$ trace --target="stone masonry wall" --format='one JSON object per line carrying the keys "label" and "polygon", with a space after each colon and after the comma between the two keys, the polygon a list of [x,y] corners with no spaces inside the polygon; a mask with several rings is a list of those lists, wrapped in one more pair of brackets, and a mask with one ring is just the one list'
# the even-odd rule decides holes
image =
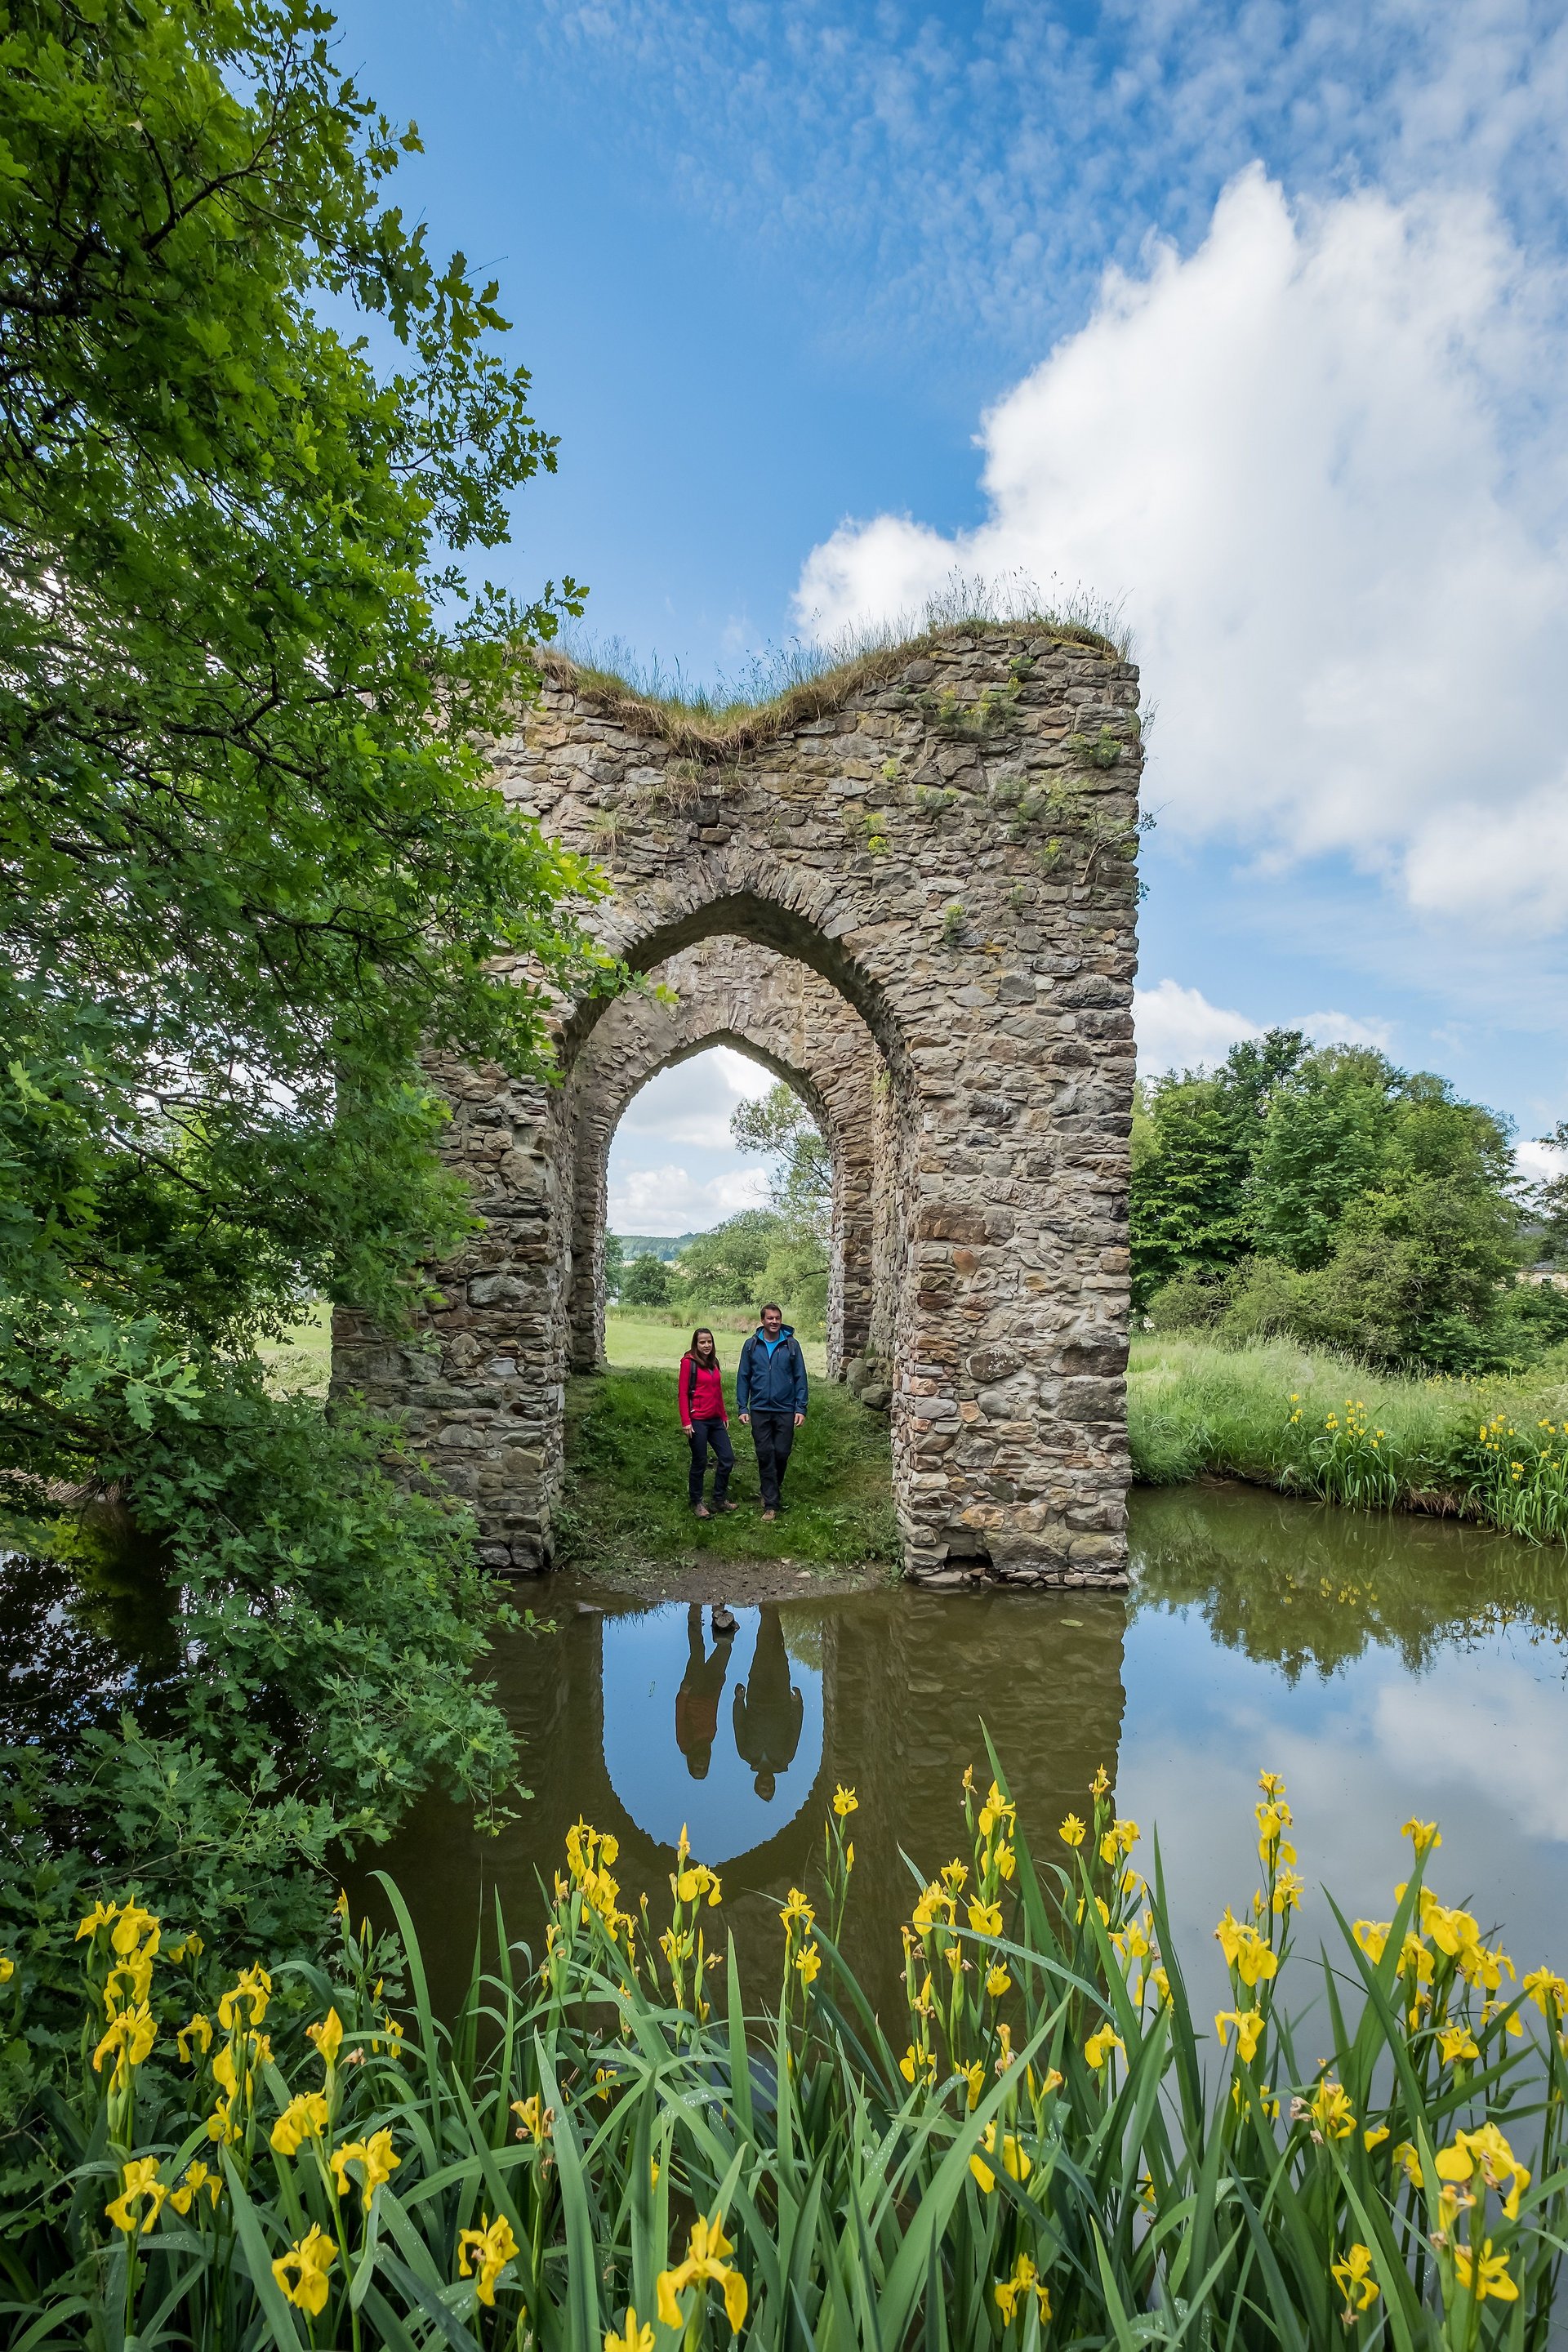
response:
{"label": "stone masonry wall", "polygon": [[[862,666],[832,693],[797,697],[776,728],[761,721],[710,746],[629,700],[591,694],[563,664],[513,735],[491,747],[497,786],[552,835],[598,861],[615,889],[588,917],[605,944],[644,971],[720,938],[749,941],[808,967],[865,1022],[886,1076],[873,1087],[872,1154],[894,1179],[876,1226],[872,1338],[890,1324],[894,1486],[908,1574],[929,1581],[1118,1582],[1125,1576],[1127,1234],[1139,739],[1136,670],[1108,652],[1023,627],[956,631]],[[406,1413],[434,1470],[474,1500],[493,1564],[523,1571],[546,1564],[557,1488],[580,1174],[570,1114],[574,1072],[606,1013],[588,1003],[562,1012],[562,1087],[520,1085],[495,1073],[451,1073],[453,1159],[471,1181],[486,1229],[443,1279],[429,1352],[387,1348],[353,1316],[339,1318],[334,1377]]]}

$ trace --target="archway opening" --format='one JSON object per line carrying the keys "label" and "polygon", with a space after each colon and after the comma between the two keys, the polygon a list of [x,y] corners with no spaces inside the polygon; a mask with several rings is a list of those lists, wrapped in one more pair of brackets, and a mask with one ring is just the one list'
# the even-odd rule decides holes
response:
{"label": "archway opening", "polygon": [[[835,1225],[835,1156],[825,1105],[795,1075],[780,1076],[777,1060],[749,1046],[710,1044],[678,1053],[631,1095],[611,1140],[606,1163],[604,1358],[609,1364],[642,1360],[647,1353],[649,1318],[670,1317],[678,1326],[716,1318],[716,1328],[750,1325],[765,1298],[776,1298],[813,1356],[815,1370],[826,1372],[830,1300],[842,1297],[843,1220]],[[835,1360],[842,1358],[842,1330],[835,1332]]]}
{"label": "archway opening", "polygon": [[589,1371],[606,1360],[606,1307],[671,1313],[675,1304],[752,1312],[774,1292],[819,1347],[826,1376],[870,1388],[873,1406],[889,1402],[900,1255],[892,1087],[872,1031],[835,983],[795,955],[722,932],[682,950],[651,969],[652,988],[610,1005],[582,1041],[572,1064],[568,1090],[573,1221],[567,1283],[573,1370]]}

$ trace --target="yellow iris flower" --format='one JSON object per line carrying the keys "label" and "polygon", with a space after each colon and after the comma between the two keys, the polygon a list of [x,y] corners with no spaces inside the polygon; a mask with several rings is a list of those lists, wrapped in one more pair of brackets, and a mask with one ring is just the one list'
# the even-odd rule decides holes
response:
{"label": "yellow iris flower", "polygon": [[1348,2095],[1341,2084],[1325,2078],[1320,2083],[1310,2102],[1309,2110],[1318,2131],[1326,2141],[1349,2137],[1355,2128],[1357,2120],[1352,2109]]}
{"label": "yellow iris flower", "polygon": [[392,2171],[398,2168],[402,2160],[394,2150],[391,2133],[384,2127],[373,2134],[369,2139],[346,2142],[331,2154],[328,2161],[337,2181],[337,2194],[341,2198],[347,2194],[352,2185],[347,2169],[351,2163],[357,2163],[362,2170],[363,2211],[368,2215],[376,2189],[390,2179]]}
{"label": "yellow iris flower", "polygon": [[458,2273],[466,2278],[478,2273],[477,2299],[488,2306],[494,2306],[494,2289],[503,2269],[517,2256],[519,2246],[507,2218],[501,2215],[492,2224],[483,2213],[479,2229],[468,2228],[458,2232]]}
{"label": "yellow iris flower", "polygon": [[1109,2022],[1096,2032],[1089,2037],[1084,2045],[1084,2054],[1089,2068],[1098,2072],[1104,2066],[1111,2050],[1121,2051],[1125,2056],[1125,2045]]}
{"label": "yellow iris flower", "polygon": [[182,2063],[191,2063],[193,2047],[204,2055],[211,2049],[213,2031],[210,2020],[203,2012],[195,2012],[186,2025],[176,2032],[176,2044]]}
{"label": "yellow iris flower", "polygon": [[[149,2231],[170,2192],[159,2179],[161,2168],[157,2157],[132,2159],[123,2166],[121,2191],[105,2209],[106,2218],[113,2226],[128,2235],[139,2230],[142,2235]],[[139,2210],[144,2201],[147,2209],[143,2214]]]}
{"label": "yellow iris flower", "polygon": [[1348,2317],[1354,2312],[1364,2312],[1379,2296],[1381,2291],[1373,2274],[1373,2254],[1365,2244],[1352,2245],[1344,2258],[1331,2264],[1331,2273],[1340,2288]]}
{"label": "yellow iris flower", "polygon": [[1436,2154],[1436,2167],[1439,2179],[1450,2184],[1464,2184],[1478,2173],[1489,2188],[1504,2192],[1503,2212],[1510,2221],[1518,2219],[1521,2196],[1531,2181],[1531,2173],[1518,2161],[1501,2130],[1489,2121],[1472,2132],[1459,2131],[1451,2146]]}
{"label": "yellow iris flower", "polygon": [[328,2275],[337,2257],[336,2246],[316,2223],[308,2234],[270,2263],[274,2279],[288,2301],[317,2317],[325,2306],[329,2294]]}
{"label": "yellow iris flower", "polygon": [[325,2019],[306,2027],[307,2036],[314,2044],[326,2067],[330,2069],[334,2065],[343,2035],[342,2022],[334,2006],[330,2008]]}
{"label": "yellow iris flower", "polygon": [[1489,2298],[1509,2301],[1518,2300],[1520,2288],[1509,2273],[1507,2252],[1493,2254],[1491,2239],[1486,2239],[1478,2260],[1472,2248],[1458,2244],[1454,2251],[1456,2273],[1460,2286],[1472,2290],[1478,2303]]}
{"label": "yellow iris flower", "polygon": [[[1021,2183],[1027,2179],[1032,2169],[1032,2161],[1015,2135],[1009,2133],[1001,2136],[1000,2164],[1008,2177]],[[970,2157],[970,2169],[984,2193],[992,2194],[995,2186],[995,2171],[978,2152]],[[985,2126],[981,2144],[986,2155],[994,2158],[997,2155],[998,2127],[994,2120]]]}
{"label": "yellow iris flower", "polygon": [[[232,2031],[237,2023],[248,2023],[252,2028],[260,2023],[268,2009],[271,1989],[271,1978],[265,1969],[258,1962],[241,1972],[235,1985],[219,1999],[218,2023],[223,2032]],[[248,2010],[248,2017],[240,2017],[241,2007]]]}
{"label": "yellow iris flower", "polygon": [[1237,2031],[1238,2054],[1244,2062],[1250,2063],[1254,2057],[1267,2021],[1256,2009],[1246,2011],[1217,2012],[1215,2021],[1222,2047],[1228,2046],[1228,2030],[1233,2024]]}
{"label": "yellow iris flower", "polygon": [[681,2329],[685,2324],[677,2297],[690,2284],[718,2284],[721,2287],[732,2334],[738,2333],[745,2318],[749,2299],[747,2284],[742,2275],[723,2259],[734,2250],[725,2238],[717,2214],[710,2221],[700,2215],[690,2231],[687,2256],[679,2265],[659,2273],[657,2284],[658,2317],[662,2326]]}
{"label": "yellow iris flower", "polygon": [[305,2140],[321,2138],[327,2131],[330,2119],[328,2102],[323,2094],[312,2092],[295,2095],[274,2123],[268,2143],[279,2154],[294,2157]]}
{"label": "yellow iris flower", "polygon": [[994,2282],[994,2294],[1005,2325],[1010,2324],[1016,2315],[1018,2304],[1032,2287],[1037,2300],[1040,2326],[1044,2326],[1051,2317],[1051,2305],[1047,2289],[1039,2280],[1037,2266],[1027,2252],[1020,2252],[1010,2278]]}

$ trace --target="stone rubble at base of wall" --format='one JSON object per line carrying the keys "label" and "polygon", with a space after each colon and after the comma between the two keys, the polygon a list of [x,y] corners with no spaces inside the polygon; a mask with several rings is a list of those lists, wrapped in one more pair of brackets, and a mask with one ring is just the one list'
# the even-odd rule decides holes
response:
{"label": "stone rubble at base of wall", "polygon": [[[1131,666],[1020,628],[953,632],[771,740],[713,760],[679,756],[646,720],[577,692],[562,674],[491,758],[507,799],[608,872],[615,895],[587,912],[597,936],[640,968],[707,965],[717,997],[750,943],[805,964],[866,1024],[873,1056],[870,1291],[885,1325],[869,1352],[890,1364],[894,1488],[908,1572],[923,1581],[1112,1586],[1125,1580],[1127,1230],[1135,941],[1132,844],[1141,753]],[[334,1382],[404,1416],[433,1474],[475,1507],[487,1561],[522,1574],[547,1565],[561,1482],[564,1378],[593,1319],[600,1110],[626,1083],[645,1037],[615,1053],[612,1013],[583,1006],[560,1023],[561,1087],[444,1066],[435,1073],[454,1108],[447,1151],[469,1184],[485,1227],[439,1281],[426,1351],[389,1346],[360,1316],[341,1312],[334,1328]]]}

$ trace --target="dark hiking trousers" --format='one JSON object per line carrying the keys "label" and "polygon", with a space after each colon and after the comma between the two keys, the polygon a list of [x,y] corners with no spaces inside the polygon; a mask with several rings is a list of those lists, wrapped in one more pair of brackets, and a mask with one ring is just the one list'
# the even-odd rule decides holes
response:
{"label": "dark hiking trousers", "polygon": [[795,1435],[795,1417],[792,1411],[752,1411],[750,1419],[758,1467],[762,1504],[764,1510],[778,1507],[782,1486]]}
{"label": "dark hiking trousers", "polygon": [[689,1488],[689,1501],[694,1507],[702,1501],[708,1449],[711,1445],[715,1459],[713,1502],[717,1507],[726,1500],[728,1483],[734,1465],[734,1455],[727,1426],[723,1421],[712,1418],[694,1420],[691,1425]]}

